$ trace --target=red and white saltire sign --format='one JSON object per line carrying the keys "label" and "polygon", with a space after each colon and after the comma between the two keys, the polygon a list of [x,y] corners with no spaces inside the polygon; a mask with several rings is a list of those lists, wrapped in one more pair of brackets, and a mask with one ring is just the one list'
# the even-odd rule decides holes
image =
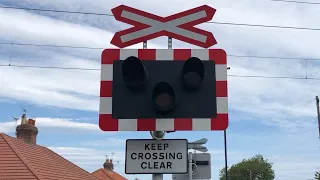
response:
{"label": "red and white saltire sign", "polygon": [[[220,49],[107,49],[103,51],[102,56],[100,98],[99,127],[104,131],[204,131],[225,130],[228,126],[228,103],[227,80],[227,60],[225,51]],[[215,61],[216,82],[217,112],[216,118],[185,118],[163,119],[112,119],[112,91],[113,69],[113,61],[120,60],[124,60],[130,56],[135,56],[142,60],[179,60],[184,59],[186,60],[191,57],[197,57],[203,60],[210,60]]]}
{"label": "red and white saltire sign", "polygon": [[127,29],[121,31],[116,33],[110,43],[120,48],[122,48],[153,39],[162,36],[167,36],[176,39],[198,46],[205,48],[209,48],[217,43],[212,33],[195,27],[194,26],[211,20],[213,17],[216,11],[215,9],[209,6],[205,5],[201,6],[179,13],[170,16],[164,17],[159,16],[123,5],[121,5],[111,10],[116,20],[129,24],[133,25],[134,27]]}

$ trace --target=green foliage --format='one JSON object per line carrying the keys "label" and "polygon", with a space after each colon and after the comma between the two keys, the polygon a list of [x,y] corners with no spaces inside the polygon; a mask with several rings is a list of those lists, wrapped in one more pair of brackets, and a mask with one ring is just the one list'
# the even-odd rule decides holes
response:
{"label": "green foliage", "polygon": [[315,173],[315,180],[320,180],[320,169],[319,171]]}
{"label": "green foliage", "polygon": [[[264,159],[262,155],[258,154],[248,159],[245,159],[238,163],[228,168],[228,180],[273,180],[275,176],[274,171],[272,168],[272,163],[269,163],[267,159]],[[225,168],[224,168],[220,170],[220,180],[225,180],[225,176],[226,176],[225,172]]]}

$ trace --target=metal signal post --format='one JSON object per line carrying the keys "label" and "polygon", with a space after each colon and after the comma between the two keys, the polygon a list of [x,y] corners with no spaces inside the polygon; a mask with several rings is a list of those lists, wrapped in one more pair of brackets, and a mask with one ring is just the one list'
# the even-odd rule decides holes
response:
{"label": "metal signal post", "polygon": [[[153,139],[158,140],[160,140],[164,138],[166,132],[164,131],[150,131],[150,133]],[[152,180],[163,180],[163,174],[153,174],[152,176]],[[172,38],[169,37],[168,40],[168,49],[172,49]],[[143,42],[143,48],[146,49],[147,49],[147,41]]]}
{"label": "metal signal post", "polygon": [[224,146],[225,160],[225,172],[226,180],[228,180],[228,170],[227,155],[227,139],[225,138],[227,138],[226,134],[226,130],[224,130]]}
{"label": "metal signal post", "polygon": [[316,96],[316,100],[317,114],[318,123],[319,137],[320,139],[320,111],[319,102],[319,98],[320,97]]}
{"label": "metal signal post", "polygon": [[[164,131],[150,131],[150,133],[153,139],[156,140],[160,140],[164,138],[166,132]],[[152,180],[163,180],[163,174],[153,174],[152,176]],[[147,42],[145,42],[147,41],[143,42],[143,48],[146,49],[147,49]]]}

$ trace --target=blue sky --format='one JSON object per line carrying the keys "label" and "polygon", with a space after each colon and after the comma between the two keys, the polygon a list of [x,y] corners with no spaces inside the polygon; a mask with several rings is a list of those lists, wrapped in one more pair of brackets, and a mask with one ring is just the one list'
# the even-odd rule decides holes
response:
{"label": "blue sky", "polygon": [[[100,71],[93,71],[0,67],[0,131],[14,137],[15,123],[12,117],[21,116],[21,107],[26,108],[28,117],[36,119],[36,124],[39,129],[38,144],[46,146],[85,169],[91,172],[101,167],[105,160],[105,155],[113,156],[120,163],[116,165],[116,171],[133,180],[133,175],[124,175],[124,160],[125,138],[150,138],[149,132],[102,132],[98,126],[98,118]],[[311,80],[274,79],[228,77],[230,122],[228,130],[228,159],[230,165],[259,153],[273,162],[277,180],[298,180],[312,178],[316,170],[320,169],[319,142],[314,98],[319,92],[320,81]],[[113,7],[123,4],[164,16],[186,10],[200,5],[207,4],[217,9],[213,21],[226,22],[311,27],[320,28],[318,18],[320,6],[250,0],[237,1],[227,0],[210,1],[206,0],[191,1],[181,0],[170,1],[164,0],[145,1],[113,0],[108,1],[96,0],[30,0],[8,1],[0,0],[0,5],[102,13],[110,13]],[[65,46],[82,46],[106,48],[113,47],[109,43],[114,33],[129,26],[116,21],[114,17],[4,9],[0,9],[0,43],[47,44]],[[210,24],[204,24],[199,27],[213,32],[218,44],[212,48],[222,48],[230,55],[282,56],[287,57],[320,58],[318,43],[320,39],[320,31],[312,31],[233,26]],[[100,56],[103,49],[81,49],[8,45],[0,45],[0,64],[51,66],[91,68],[100,68]],[[250,75],[314,77],[320,78],[320,74],[317,70],[320,66],[320,61],[246,58],[228,57],[229,74]],[[187,138],[191,141],[205,137],[209,139],[207,146],[212,155],[212,180],[218,179],[219,170],[224,166],[223,141],[223,132],[175,132],[167,135],[167,138]],[[159,38],[148,42],[148,48],[166,48],[166,38]],[[173,48],[197,48],[188,44],[174,40]],[[150,179],[150,175],[136,175],[142,180]],[[141,43],[128,48],[142,48]],[[170,179],[169,175],[164,179]]]}

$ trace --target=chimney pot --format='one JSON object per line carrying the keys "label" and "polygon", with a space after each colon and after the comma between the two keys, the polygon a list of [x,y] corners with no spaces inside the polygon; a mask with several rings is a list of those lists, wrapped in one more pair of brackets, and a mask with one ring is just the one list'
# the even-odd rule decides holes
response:
{"label": "chimney pot", "polygon": [[28,124],[35,126],[35,120],[31,119],[29,119],[28,122]]}
{"label": "chimney pot", "polygon": [[21,125],[24,124],[28,124],[28,120],[26,118],[26,114],[23,114],[21,118]]}

